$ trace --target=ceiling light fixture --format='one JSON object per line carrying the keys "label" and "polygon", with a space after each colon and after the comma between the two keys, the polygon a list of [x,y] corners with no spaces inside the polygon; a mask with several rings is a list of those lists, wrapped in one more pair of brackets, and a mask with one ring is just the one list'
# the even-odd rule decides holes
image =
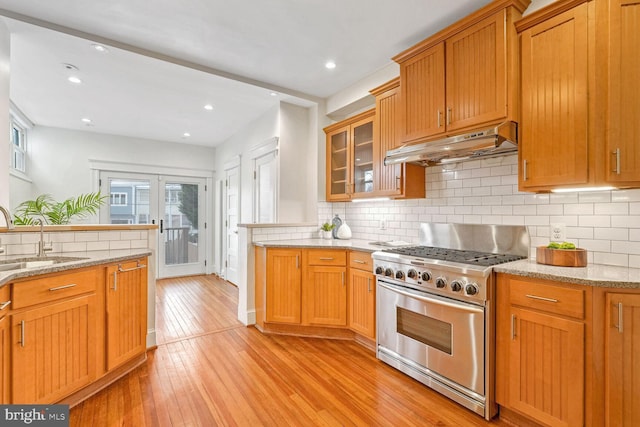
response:
{"label": "ceiling light fixture", "polygon": [[81,121],[87,124],[91,123],[93,121],[89,118],[82,118]]}
{"label": "ceiling light fixture", "polygon": [[329,61],[325,63],[325,67],[328,69],[332,69],[336,68],[336,63],[333,61]]}
{"label": "ceiling light fixture", "polygon": [[106,47],[102,45],[98,44],[92,44],[92,47],[97,51],[103,53],[108,53],[109,51],[110,50]]}
{"label": "ceiling light fixture", "polygon": [[187,138],[191,136],[192,135],[188,132],[184,132],[183,135],[184,138]]}
{"label": "ceiling light fixture", "polygon": [[208,111],[210,111],[214,109],[213,105],[209,104],[205,104],[203,108]]}
{"label": "ceiling light fixture", "polygon": [[269,94],[273,97],[277,96],[277,93],[273,92],[272,92]]}
{"label": "ceiling light fixture", "polygon": [[82,82],[82,81],[79,77],[75,76],[70,76],[69,78],[68,76],[68,81],[75,84],[81,84]]}

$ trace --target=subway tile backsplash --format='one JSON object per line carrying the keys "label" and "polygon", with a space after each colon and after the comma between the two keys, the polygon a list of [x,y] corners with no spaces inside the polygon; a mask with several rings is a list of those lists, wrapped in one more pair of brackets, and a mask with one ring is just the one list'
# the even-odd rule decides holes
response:
{"label": "subway tile backsplash", "polygon": [[535,258],[535,247],[549,243],[550,225],[554,223],[564,223],[566,227],[566,239],[589,251],[588,262],[608,265],[640,267],[640,189],[573,193],[532,194],[517,191],[517,155],[507,156],[466,162],[447,166],[430,167],[426,169],[426,199],[348,203],[319,203],[318,222],[328,221],[337,213],[350,227],[354,238],[372,241],[398,239],[418,243],[419,222],[474,223],[520,225],[528,226],[531,239],[531,255]]}

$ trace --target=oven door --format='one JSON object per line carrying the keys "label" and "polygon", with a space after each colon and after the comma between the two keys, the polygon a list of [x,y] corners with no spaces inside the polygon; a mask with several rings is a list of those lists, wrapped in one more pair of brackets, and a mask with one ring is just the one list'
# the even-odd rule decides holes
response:
{"label": "oven door", "polygon": [[459,392],[469,395],[484,402],[485,390],[485,314],[483,307],[438,296],[397,285],[383,279],[377,279],[377,298],[378,357],[387,362],[392,358],[391,364],[427,384],[424,377],[430,382],[432,378]]}

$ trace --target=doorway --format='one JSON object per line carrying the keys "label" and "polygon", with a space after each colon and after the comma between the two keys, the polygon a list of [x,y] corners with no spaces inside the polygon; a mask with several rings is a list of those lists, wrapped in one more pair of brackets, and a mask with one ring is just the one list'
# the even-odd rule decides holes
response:
{"label": "doorway", "polygon": [[157,264],[159,278],[201,274],[206,273],[206,249],[208,236],[200,231],[206,229],[205,179],[201,178],[120,172],[100,171],[99,177],[100,189],[103,194],[109,195],[107,208],[100,211],[100,219],[102,223],[117,224],[155,224],[159,225]]}
{"label": "doorway", "polygon": [[239,157],[230,164],[226,165],[225,170],[224,197],[223,209],[224,227],[224,243],[223,247],[224,251],[224,264],[222,277],[234,284],[238,284],[238,253],[239,247],[238,226],[240,215],[240,160]]}

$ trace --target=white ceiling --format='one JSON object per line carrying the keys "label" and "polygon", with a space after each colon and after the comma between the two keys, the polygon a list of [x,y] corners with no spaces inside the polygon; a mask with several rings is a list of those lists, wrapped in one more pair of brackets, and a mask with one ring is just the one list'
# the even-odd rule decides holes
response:
{"label": "white ceiling", "polygon": [[[391,57],[485,4],[488,0],[186,0],[0,0],[0,14],[15,19],[6,19],[12,35],[11,98],[35,124],[213,146],[223,141],[282,100],[306,105],[335,93],[389,64]],[[70,63],[78,67],[82,85],[72,85],[65,80],[69,73],[62,63]],[[93,50],[87,38],[109,43],[109,53],[101,54]],[[338,66],[332,71],[323,66],[327,60],[334,60]],[[64,31],[58,32],[18,21],[24,21]],[[79,120],[90,116],[93,125],[88,127]],[[204,103],[212,103],[215,110],[208,112],[203,109]],[[192,137],[184,138],[182,132],[189,132]],[[155,59],[167,56],[170,62]],[[275,90],[279,96],[269,96]]]}

